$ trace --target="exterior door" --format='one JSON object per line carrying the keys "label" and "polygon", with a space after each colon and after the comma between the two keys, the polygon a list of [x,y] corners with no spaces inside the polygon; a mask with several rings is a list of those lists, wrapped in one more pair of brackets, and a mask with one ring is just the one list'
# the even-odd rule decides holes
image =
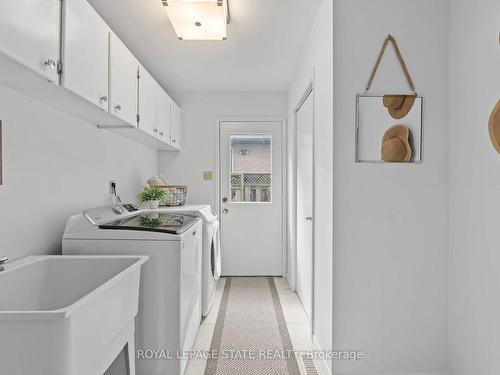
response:
{"label": "exterior door", "polygon": [[281,276],[283,271],[282,230],[282,121],[274,122],[220,122],[220,200],[222,276]]}
{"label": "exterior door", "polygon": [[308,317],[312,319],[313,272],[313,170],[313,94],[311,92],[297,111],[297,135],[296,139],[297,151],[297,166],[296,173],[297,183],[296,187],[297,191],[297,215],[296,219],[297,227],[296,231],[297,257],[297,266],[296,291],[298,296],[302,303]]}

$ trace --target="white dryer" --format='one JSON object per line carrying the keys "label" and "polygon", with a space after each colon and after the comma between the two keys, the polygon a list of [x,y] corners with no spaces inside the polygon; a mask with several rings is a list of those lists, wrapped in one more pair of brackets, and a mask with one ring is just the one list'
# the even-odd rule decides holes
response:
{"label": "white dryer", "polygon": [[[111,255],[120,254],[149,255],[150,261],[142,268],[139,302],[139,312],[136,319],[136,375],[183,375],[187,362],[187,358],[178,358],[178,355],[191,350],[198,331],[201,318],[201,280],[202,222],[198,217],[181,214],[142,211],[131,205],[120,204],[88,210],[82,214],[71,217],[67,223],[63,240],[63,254],[96,254]],[[157,352],[151,358],[151,350]]]}
{"label": "white dryer", "polygon": [[219,224],[217,216],[212,210],[210,205],[185,205],[187,206],[169,207],[164,207],[151,211],[182,213],[193,215],[199,217],[203,223],[203,247],[202,251],[203,255],[202,268],[202,310],[203,316],[208,315],[214,302],[216,286],[221,274],[221,254],[220,247]]}

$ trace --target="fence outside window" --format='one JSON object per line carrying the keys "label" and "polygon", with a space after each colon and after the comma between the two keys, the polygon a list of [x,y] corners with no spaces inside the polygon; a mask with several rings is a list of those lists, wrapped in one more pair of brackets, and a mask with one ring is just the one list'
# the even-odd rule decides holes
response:
{"label": "fence outside window", "polygon": [[231,193],[232,191],[231,200],[233,202],[271,202],[271,173],[231,173]]}

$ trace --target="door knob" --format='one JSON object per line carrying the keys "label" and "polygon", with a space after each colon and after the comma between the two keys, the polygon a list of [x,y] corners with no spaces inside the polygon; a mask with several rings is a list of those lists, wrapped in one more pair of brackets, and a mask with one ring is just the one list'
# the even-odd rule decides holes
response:
{"label": "door knob", "polygon": [[119,104],[115,106],[115,109],[119,111],[122,109],[120,104]]}
{"label": "door knob", "polygon": [[305,221],[312,221],[312,217],[309,216],[309,217],[304,218],[307,220]]}
{"label": "door knob", "polygon": [[224,208],[223,211],[224,214],[226,214],[230,211],[226,208]]}
{"label": "door knob", "polygon": [[107,98],[108,100],[107,96],[101,96],[99,100],[101,103],[106,102],[107,102]]}
{"label": "door knob", "polygon": [[228,202],[228,198],[226,197],[225,196],[222,200],[223,203],[227,203]]}

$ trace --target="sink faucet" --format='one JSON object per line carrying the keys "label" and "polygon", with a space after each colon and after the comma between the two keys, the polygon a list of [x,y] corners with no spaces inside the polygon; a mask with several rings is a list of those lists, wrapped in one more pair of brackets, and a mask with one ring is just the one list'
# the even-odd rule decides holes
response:
{"label": "sink faucet", "polygon": [[3,271],[4,271],[4,267],[2,265],[6,263],[8,260],[8,258],[6,257],[1,257],[0,260],[0,272]]}

